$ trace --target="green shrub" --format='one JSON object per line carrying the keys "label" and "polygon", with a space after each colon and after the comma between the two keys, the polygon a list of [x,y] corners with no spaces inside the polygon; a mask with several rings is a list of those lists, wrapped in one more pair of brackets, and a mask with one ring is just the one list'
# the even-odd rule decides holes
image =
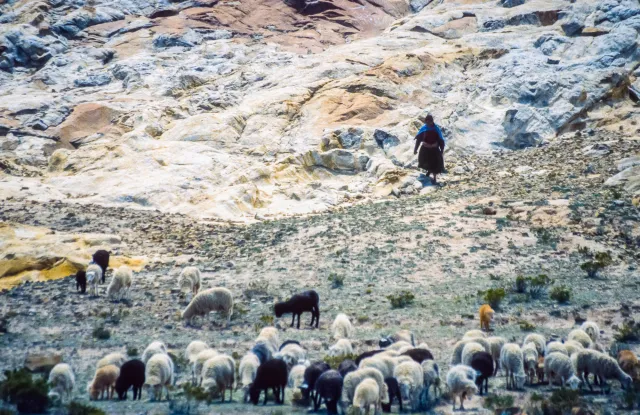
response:
{"label": "green shrub", "polygon": [[78,402],[74,401],[67,406],[68,411],[68,415],[107,415],[104,411],[98,408]]}
{"label": "green shrub", "polygon": [[345,360],[350,359],[356,361],[354,360],[358,357],[357,353],[352,355],[340,356],[325,356],[323,360],[326,363],[333,369],[337,369],[340,364],[341,363]]}
{"label": "green shrub", "polygon": [[367,322],[370,321],[370,317],[367,315],[361,315],[357,317],[357,319],[358,323],[362,324]]}
{"label": "green shrub", "polygon": [[343,275],[339,275],[336,273],[331,273],[328,278],[329,282],[331,283],[331,287],[335,289],[340,288],[342,288],[344,284],[344,277]]}
{"label": "green shrub", "polygon": [[107,340],[109,339],[111,335],[110,330],[104,327],[104,325],[100,325],[96,327],[95,327],[92,333],[93,337],[99,340]]}
{"label": "green shrub", "polygon": [[48,397],[49,388],[47,382],[42,378],[38,377],[34,380],[31,374],[25,369],[19,369],[4,372],[6,379],[0,383],[0,398],[4,401],[11,404],[15,404],[19,413],[24,414],[37,414],[45,412],[50,403]]}
{"label": "green shrub", "polygon": [[580,391],[563,388],[561,389],[555,389],[548,401],[543,402],[542,406],[545,413],[549,412],[553,413],[557,412],[564,413],[572,410],[572,408],[581,406],[580,395]]}
{"label": "green shrub", "polygon": [[513,396],[509,395],[504,395],[490,394],[485,397],[484,403],[484,407],[488,409],[494,409],[508,408],[513,406],[514,400]]}
{"label": "green shrub", "polygon": [[518,322],[520,329],[523,331],[531,331],[535,330],[536,326],[533,324],[525,320],[522,320]]}
{"label": "green shrub", "polygon": [[139,352],[137,348],[133,347],[128,347],[126,352],[128,357],[134,357],[138,356]]}
{"label": "green shrub", "polygon": [[274,316],[269,314],[265,314],[260,317],[260,321],[262,322],[265,327],[268,326],[272,326],[274,323]]}
{"label": "green shrub", "polygon": [[625,320],[622,326],[614,336],[615,340],[619,342],[635,342],[640,341],[640,325],[633,320]]}
{"label": "green shrub", "polygon": [[523,276],[517,276],[515,280],[514,287],[514,291],[518,293],[525,293],[527,289],[527,279]]}
{"label": "green shrub", "polygon": [[538,298],[545,294],[550,286],[553,282],[548,276],[544,274],[540,274],[539,276],[533,277],[528,278],[529,288],[529,293],[532,298]]}
{"label": "green shrub", "polygon": [[506,292],[504,288],[491,288],[483,293],[483,298],[485,302],[489,304],[492,308],[496,309],[499,308],[500,304],[506,295]]}
{"label": "green shrub", "polygon": [[393,309],[403,308],[413,304],[415,298],[414,294],[409,291],[402,291],[395,295],[390,295],[386,297],[390,302]]}
{"label": "green shrub", "polygon": [[600,252],[595,254],[595,259],[584,263],[581,265],[581,269],[587,273],[588,277],[595,278],[601,270],[607,267],[612,264],[612,260],[611,255],[607,252]]}
{"label": "green shrub", "polygon": [[571,291],[568,287],[564,286],[557,286],[552,289],[550,293],[550,298],[556,301],[561,304],[567,303],[570,299],[571,295]]}

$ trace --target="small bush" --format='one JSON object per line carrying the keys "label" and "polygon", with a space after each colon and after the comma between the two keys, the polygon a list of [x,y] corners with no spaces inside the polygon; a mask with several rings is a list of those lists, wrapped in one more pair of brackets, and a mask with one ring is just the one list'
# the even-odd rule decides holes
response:
{"label": "small bush", "polygon": [[272,326],[274,323],[274,316],[272,315],[265,314],[260,317],[260,321],[262,322],[265,327],[268,326]]}
{"label": "small bush", "polygon": [[126,352],[128,357],[134,357],[138,356],[139,352],[137,348],[133,347],[128,347]]}
{"label": "small bush", "polygon": [[506,295],[505,288],[491,288],[483,293],[483,298],[485,302],[489,304],[492,308],[496,309],[499,308],[500,304]]}
{"label": "small bush", "polygon": [[204,402],[211,403],[213,399],[211,393],[200,386],[196,386],[191,384],[187,382],[182,385],[184,395],[188,402],[189,402],[194,400],[198,402]]}
{"label": "small bush", "polygon": [[105,328],[104,325],[100,325],[96,327],[95,327],[92,333],[93,337],[99,340],[107,340],[110,338],[111,334],[109,330],[110,329]]}
{"label": "small bush", "polygon": [[525,293],[527,289],[527,279],[523,276],[517,276],[515,280],[514,287],[514,291],[518,293]]}
{"label": "small bush", "polygon": [[553,282],[548,276],[544,274],[540,274],[539,276],[533,277],[528,278],[529,289],[529,293],[532,298],[538,298],[545,294],[550,286]]}
{"label": "small bush", "polygon": [[615,340],[619,342],[636,342],[640,341],[640,325],[633,320],[625,320],[622,326],[614,336]]}
{"label": "small bush", "polygon": [[409,291],[403,291],[395,295],[390,295],[386,297],[390,302],[393,309],[403,308],[409,306],[414,302],[415,298],[414,294]]}
{"label": "small bush", "polygon": [[548,401],[544,401],[542,405],[543,409],[548,408],[548,412],[555,412],[559,411],[563,413],[570,411],[575,407],[579,407],[581,405],[580,398],[580,392],[577,390],[573,390],[565,388],[560,389],[555,389]]}
{"label": "small bush", "polygon": [[331,273],[328,278],[329,282],[331,283],[331,287],[335,289],[340,288],[342,288],[344,284],[344,277],[343,275],[339,275],[336,273]]}
{"label": "small bush", "polygon": [[361,315],[357,317],[357,319],[358,323],[362,324],[368,322],[370,319],[371,318],[367,315]]}
{"label": "small bush", "polygon": [[107,415],[104,411],[98,408],[78,402],[74,401],[67,406],[68,411],[68,415]]}
{"label": "small bush", "polygon": [[523,331],[531,331],[535,330],[536,326],[533,324],[525,320],[522,320],[518,322],[520,329]]}
{"label": "small bush", "polygon": [[612,264],[612,260],[611,255],[607,252],[600,252],[595,254],[594,260],[588,261],[581,265],[581,269],[587,273],[588,277],[593,278],[597,277],[598,273],[603,269],[607,267]]}
{"label": "small bush", "polygon": [[488,409],[495,409],[508,408],[513,406],[514,400],[513,396],[509,395],[502,395],[490,394],[485,397],[484,403],[484,407]]}
{"label": "small bush", "polygon": [[333,369],[337,369],[338,367],[343,361],[349,359],[354,360],[358,357],[357,353],[352,355],[342,356],[325,356],[323,360],[326,363]]}
{"label": "small bush", "polygon": [[551,290],[550,294],[550,298],[556,301],[561,304],[567,303],[570,299],[571,295],[571,291],[568,287],[564,286],[556,286]]}
{"label": "small bush", "polygon": [[50,403],[48,397],[49,388],[46,380],[38,377],[34,380],[31,374],[25,368],[11,371],[5,371],[5,375],[6,379],[0,383],[0,397],[4,401],[11,404],[15,404],[19,413],[24,414],[37,414],[45,412]]}

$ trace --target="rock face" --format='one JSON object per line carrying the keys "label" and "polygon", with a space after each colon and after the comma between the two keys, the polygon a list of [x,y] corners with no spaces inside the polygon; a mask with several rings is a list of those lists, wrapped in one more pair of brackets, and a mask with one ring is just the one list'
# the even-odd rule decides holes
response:
{"label": "rock face", "polygon": [[633,0],[586,1],[540,0],[487,2],[430,1],[426,0],[336,1],[149,2],[144,0],[94,1],[90,7],[64,0],[46,3],[13,1],[0,5],[0,133],[1,197],[27,197],[19,189],[24,186],[40,199],[134,206],[197,216],[246,221],[256,218],[313,212],[353,201],[389,196],[390,177],[416,179],[412,139],[420,126],[418,116],[429,111],[445,133],[450,150],[486,154],[501,149],[518,150],[540,144],[552,137],[625,115],[615,111],[629,101],[629,86],[636,82],[639,59],[640,4]]}

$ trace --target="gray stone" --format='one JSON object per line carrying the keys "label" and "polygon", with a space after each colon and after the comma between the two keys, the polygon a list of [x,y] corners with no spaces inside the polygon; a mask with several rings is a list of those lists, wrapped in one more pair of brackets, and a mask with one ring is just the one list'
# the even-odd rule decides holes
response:
{"label": "gray stone", "polygon": [[103,73],[99,74],[94,74],[86,76],[86,77],[74,80],[74,85],[77,87],[91,87],[102,86],[110,83],[112,79],[108,74]]}
{"label": "gray stone", "polygon": [[567,36],[576,36],[580,34],[585,27],[584,23],[580,21],[576,18],[574,18],[562,24],[561,27]]}
{"label": "gray stone", "polygon": [[525,4],[526,0],[500,0],[500,5],[503,7],[510,8]]}
{"label": "gray stone", "polygon": [[385,151],[392,147],[399,145],[400,141],[398,137],[389,133],[385,132],[384,130],[376,129],[374,132],[374,138],[380,147]]}

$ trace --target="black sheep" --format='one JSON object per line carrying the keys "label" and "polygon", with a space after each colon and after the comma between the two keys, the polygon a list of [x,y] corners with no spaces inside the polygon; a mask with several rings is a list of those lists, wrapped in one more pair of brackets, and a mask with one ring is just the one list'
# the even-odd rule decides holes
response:
{"label": "black sheep", "polygon": [[328,370],[321,375],[317,380],[315,385],[316,397],[314,401],[314,409],[316,412],[324,399],[328,414],[338,414],[337,406],[342,394],[343,378],[337,370]]}
{"label": "black sheep", "polygon": [[426,360],[434,360],[432,353],[429,350],[420,348],[414,348],[416,349],[411,349],[401,354],[403,355],[411,357],[415,362],[420,363],[421,363]]}
{"label": "black sheep", "polygon": [[75,276],[76,284],[76,288],[78,292],[79,290],[82,295],[86,292],[86,271],[82,270],[78,270]]}
{"label": "black sheep", "polygon": [[110,256],[109,252],[105,250],[98,250],[93,254],[92,258],[94,263],[98,265],[102,270],[102,276],[101,283],[105,284],[106,272],[109,264],[109,260]]}
{"label": "black sheep", "polygon": [[133,359],[128,361],[121,366],[119,376],[115,384],[115,389],[120,400],[126,400],[129,388],[133,387],[133,400],[141,400],[142,387],[145,381],[145,364],[141,361],[137,359]]}
{"label": "black sheep", "polygon": [[252,348],[251,352],[253,353],[259,358],[260,364],[262,364],[271,359],[272,357],[271,351],[268,346],[264,343],[263,342],[259,342]]}
{"label": "black sheep", "polygon": [[267,393],[268,389],[272,389],[276,403],[280,404],[284,403],[285,389],[288,382],[288,372],[286,363],[282,360],[278,359],[272,359],[259,366],[254,382],[249,386],[249,394],[251,402],[257,406],[262,390],[265,394],[264,401],[265,406],[267,402]]}
{"label": "black sheep", "polygon": [[331,369],[327,363],[320,361],[315,362],[305,369],[304,376],[304,381],[300,388],[304,399],[308,399],[310,397],[315,401],[315,385],[317,380],[321,374]]}
{"label": "black sheep", "polygon": [[338,371],[343,378],[349,373],[358,369],[358,367],[354,361],[350,359],[345,359],[347,360],[342,361],[338,367]]}
{"label": "black sheep", "polygon": [[313,326],[315,320],[315,327],[318,328],[320,312],[319,309],[319,297],[316,291],[310,290],[292,296],[288,301],[276,303],[274,309],[276,317],[280,317],[284,314],[292,313],[293,317],[291,325],[293,328],[296,316],[298,317],[297,329],[300,329],[300,317],[303,312],[312,312],[312,318],[310,326]]}
{"label": "black sheep", "polygon": [[382,349],[378,349],[380,350],[373,350],[365,352],[361,354],[356,358],[355,363],[358,367],[362,359],[364,359],[385,351]]}
{"label": "black sheep", "polygon": [[472,357],[471,366],[474,369],[478,372],[478,376],[476,378],[476,384],[479,390],[479,394],[482,395],[483,385],[484,383],[485,394],[488,393],[488,382],[489,378],[493,376],[494,372],[494,364],[492,356],[487,352],[478,352]]}
{"label": "black sheep", "polygon": [[279,350],[280,351],[282,351],[283,348],[289,344],[296,344],[300,346],[301,346],[300,342],[295,340],[286,340],[280,345]]}
{"label": "black sheep", "polygon": [[399,409],[401,413],[403,410],[402,401],[402,397],[398,382],[394,377],[388,377],[384,379],[388,389],[389,403],[381,403],[381,408],[382,406],[383,411],[388,413],[391,412],[391,405],[392,405],[395,397],[399,403]]}

